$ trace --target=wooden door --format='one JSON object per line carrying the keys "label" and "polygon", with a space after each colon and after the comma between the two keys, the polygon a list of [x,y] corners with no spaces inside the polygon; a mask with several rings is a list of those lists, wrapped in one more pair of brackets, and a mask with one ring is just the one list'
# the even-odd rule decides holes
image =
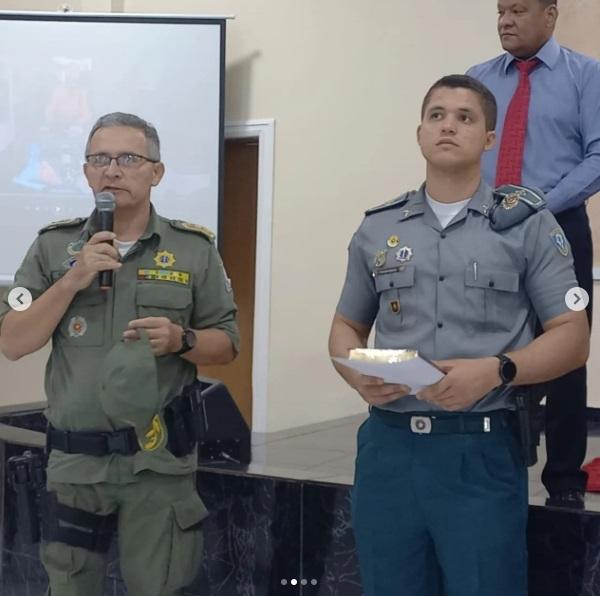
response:
{"label": "wooden door", "polygon": [[204,366],[198,368],[201,375],[222,380],[231,393],[247,423],[251,428],[252,416],[252,361],[255,279],[256,226],[258,169],[258,139],[232,139],[225,142],[224,194],[221,216],[221,230],[220,249],[226,270],[231,280],[238,311],[238,321],[241,338],[240,354],[234,362],[224,366]]}

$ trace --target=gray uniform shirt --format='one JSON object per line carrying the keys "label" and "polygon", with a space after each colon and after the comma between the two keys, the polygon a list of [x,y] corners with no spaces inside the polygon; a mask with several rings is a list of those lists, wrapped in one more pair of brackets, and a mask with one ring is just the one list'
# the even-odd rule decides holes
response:
{"label": "gray uniform shirt", "polygon": [[[424,187],[409,194],[393,206],[367,215],[351,240],[346,278],[337,310],[343,316],[358,323],[376,326],[375,347],[388,349],[413,348],[429,359],[470,358],[487,357],[524,347],[534,339],[536,318],[543,323],[568,311],[565,301],[566,292],[577,285],[570,249],[553,215],[545,208],[509,229],[498,231],[491,229],[488,214],[494,202],[492,190],[482,183],[468,205],[443,229],[426,201]],[[486,411],[503,408],[514,408],[514,388],[500,388],[492,391],[472,407],[471,411]],[[385,405],[385,409],[403,412],[440,410],[431,404],[407,396]]]}

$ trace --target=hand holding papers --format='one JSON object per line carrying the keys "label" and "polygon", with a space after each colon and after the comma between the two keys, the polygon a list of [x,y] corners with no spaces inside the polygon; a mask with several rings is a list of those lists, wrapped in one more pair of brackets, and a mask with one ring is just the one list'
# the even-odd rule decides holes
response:
{"label": "hand holding papers", "polygon": [[365,375],[382,378],[385,382],[405,385],[411,387],[411,394],[416,393],[424,387],[438,382],[444,376],[443,372],[427,359],[419,355],[416,350],[401,349],[397,350],[371,349],[354,349],[350,351],[349,358],[334,357],[333,360],[344,366],[351,368]]}

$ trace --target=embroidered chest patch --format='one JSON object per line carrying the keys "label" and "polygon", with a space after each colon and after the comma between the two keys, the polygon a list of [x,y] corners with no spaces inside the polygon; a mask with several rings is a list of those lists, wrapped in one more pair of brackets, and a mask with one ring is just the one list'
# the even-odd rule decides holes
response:
{"label": "embroidered chest patch", "polygon": [[190,281],[190,273],[182,271],[154,269],[137,269],[137,279],[140,280],[165,281],[178,283],[184,285],[189,285]]}

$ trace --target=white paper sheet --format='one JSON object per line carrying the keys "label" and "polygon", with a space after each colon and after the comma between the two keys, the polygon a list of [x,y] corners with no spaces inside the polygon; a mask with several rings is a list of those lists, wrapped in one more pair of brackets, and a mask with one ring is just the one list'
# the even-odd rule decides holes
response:
{"label": "white paper sheet", "polygon": [[371,362],[362,360],[352,360],[344,358],[334,357],[333,360],[344,366],[351,368],[365,375],[382,378],[386,382],[406,385],[411,387],[411,393],[415,393],[424,387],[435,383],[443,378],[444,373],[437,368],[432,364],[418,355],[416,358],[402,362],[390,363]]}

